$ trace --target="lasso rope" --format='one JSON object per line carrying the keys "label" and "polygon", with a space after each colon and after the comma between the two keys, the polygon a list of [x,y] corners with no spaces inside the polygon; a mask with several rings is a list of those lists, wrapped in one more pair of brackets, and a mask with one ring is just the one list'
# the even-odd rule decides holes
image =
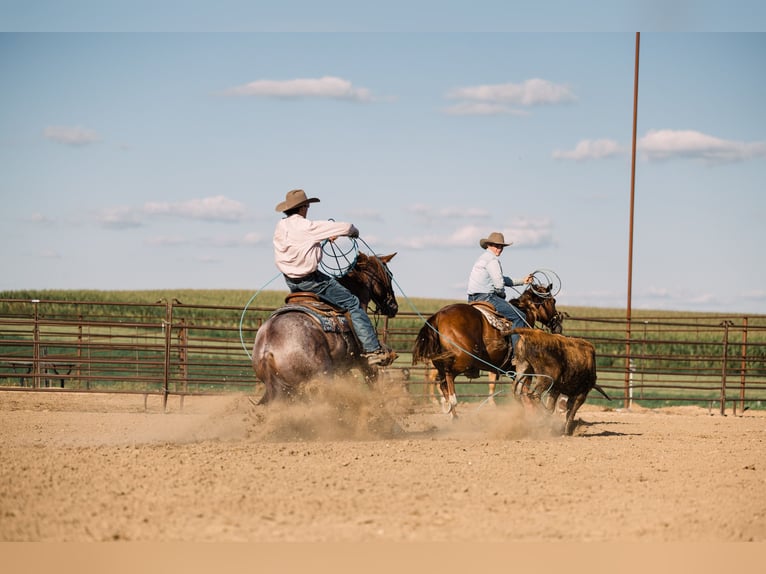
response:
{"label": "lasso rope", "polygon": [[248,349],[245,344],[243,334],[243,323],[246,312],[253,300],[270,284],[276,279],[283,275],[280,273],[278,273],[258,290],[248,301],[244,307],[240,319],[239,328],[239,332],[241,344],[248,358],[252,361],[252,357]]}

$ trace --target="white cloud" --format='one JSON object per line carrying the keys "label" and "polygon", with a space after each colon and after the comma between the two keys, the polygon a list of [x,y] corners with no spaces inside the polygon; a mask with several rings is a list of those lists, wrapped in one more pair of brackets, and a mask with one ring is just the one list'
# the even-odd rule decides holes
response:
{"label": "white cloud", "polygon": [[358,209],[354,209],[349,211],[349,216],[356,219],[371,221],[382,221],[383,219],[381,212],[379,210],[371,208],[360,208]]}
{"label": "white cloud", "polygon": [[228,222],[241,221],[245,216],[245,206],[241,203],[221,195],[217,196],[172,203],[166,202],[150,202],[145,204],[143,210],[148,215],[164,215],[211,221],[221,221]]}
{"label": "white cloud", "polygon": [[430,205],[422,204],[414,204],[407,207],[406,210],[420,218],[430,221],[435,219],[476,218],[483,219],[491,216],[491,211],[485,208],[453,206],[437,208]]}
{"label": "white cloud", "polygon": [[443,112],[449,115],[463,116],[472,115],[480,116],[511,115],[523,116],[529,114],[524,110],[515,109],[503,104],[484,102],[462,102],[452,106],[443,108]]}
{"label": "white cloud", "polygon": [[[122,206],[106,208],[96,215],[97,222],[106,228],[121,229],[135,228],[144,226],[146,217],[166,216],[215,222],[239,222],[246,218],[246,209],[242,203],[222,196],[214,196],[200,199],[193,199],[181,202],[148,202],[141,208]],[[167,245],[173,242],[172,238],[166,237],[158,237],[147,241],[152,244],[159,245]]]}
{"label": "white cloud", "polygon": [[508,228],[493,228],[489,231],[486,224],[461,226],[446,235],[440,234],[430,234],[410,237],[401,239],[399,243],[404,247],[412,249],[425,249],[435,247],[445,247],[462,248],[477,247],[481,238],[485,237],[492,231],[500,231],[508,242],[513,242],[515,247],[537,248],[554,244],[552,221],[545,219],[521,219],[514,221]]}
{"label": "white cloud", "polygon": [[301,78],[290,80],[259,80],[229,89],[224,93],[234,96],[247,96],[281,98],[324,98],[359,101],[366,102],[372,99],[371,91],[365,88],[354,87],[351,82],[345,79],[331,76],[325,76],[320,78]]}
{"label": "white cloud", "polygon": [[517,219],[512,223],[510,227],[502,231],[506,240],[514,243],[514,247],[538,248],[555,244],[553,233],[553,223],[549,218],[531,219]]}
{"label": "white cloud", "polygon": [[255,232],[251,232],[239,237],[217,237],[206,242],[207,245],[224,248],[237,247],[244,247],[265,244],[267,243],[267,238],[262,234]]}
{"label": "white cloud", "polygon": [[456,115],[479,115],[520,114],[525,113],[509,106],[516,106],[529,107],[539,105],[561,104],[576,100],[575,95],[568,86],[554,83],[538,78],[532,78],[520,84],[507,83],[503,84],[490,84],[457,88],[450,90],[445,97],[449,98],[464,101],[444,110],[447,114]]}
{"label": "white cloud", "polygon": [[246,245],[255,245],[265,243],[267,238],[260,234],[256,232],[250,232],[245,235],[243,242]]}
{"label": "white cloud", "polygon": [[448,218],[463,218],[467,217],[484,218],[488,217],[492,214],[490,211],[484,208],[472,207],[447,207],[437,210],[436,212],[439,217]]}
{"label": "white cloud", "polygon": [[50,259],[60,259],[61,255],[54,249],[45,249],[38,254],[39,258]]}
{"label": "white cloud", "polygon": [[128,207],[115,207],[102,210],[97,216],[97,221],[104,227],[115,229],[124,229],[140,227],[144,225],[135,209]]}
{"label": "white cloud", "polygon": [[62,144],[73,146],[82,146],[97,142],[99,138],[96,132],[86,128],[78,127],[56,126],[50,126],[45,128],[43,134],[46,139]]}
{"label": "white cloud", "polygon": [[213,255],[202,254],[195,256],[195,261],[205,264],[214,264],[221,263],[224,259]]}
{"label": "white cloud", "polygon": [[145,240],[145,244],[152,246],[172,246],[187,245],[189,242],[189,240],[183,237],[179,236],[156,236]]}
{"label": "white cloud", "polygon": [[568,159],[577,161],[581,161],[593,159],[603,159],[625,153],[623,149],[616,141],[605,139],[598,140],[583,140],[579,142],[573,150],[564,151],[560,150],[555,150],[551,156],[555,159]]}
{"label": "white cloud", "polygon": [[675,158],[703,159],[713,163],[724,163],[742,161],[759,157],[766,157],[766,142],[741,142],[724,140],[693,130],[650,130],[638,141],[638,148],[647,160],[663,160]]}
{"label": "white cloud", "polygon": [[46,224],[44,225],[50,224],[55,222],[51,218],[45,215],[38,212],[35,212],[30,216],[29,221],[35,224]]}

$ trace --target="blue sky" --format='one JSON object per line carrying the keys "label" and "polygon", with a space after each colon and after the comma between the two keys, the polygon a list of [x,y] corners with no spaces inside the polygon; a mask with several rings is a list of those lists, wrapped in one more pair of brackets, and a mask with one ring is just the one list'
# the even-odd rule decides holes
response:
{"label": "blue sky", "polygon": [[[380,31],[376,32],[50,33],[67,29],[66,19],[36,27],[20,19],[0,35],[0,190],[3,208],[0,214],[0,289],[82,289],[285,288],[272,261],[271,236],[279,215],[273,208],[296,186],[319,198],[309,216],[354,222],[368,244],[381,253],[398,252],[391,266],[403,296],[463,299],[471,262],[481,253],[478,240],[498,230],[515,243],[501,255],[506,273],[517,278],[536,269],[552,269],[561,279],[560,305],[625,307],[627,287],[635,32]],[[763,262],[766,166],[766,73],[766,33],[641,32],[632,297],[632,308],[766,313],[766,267]]]}

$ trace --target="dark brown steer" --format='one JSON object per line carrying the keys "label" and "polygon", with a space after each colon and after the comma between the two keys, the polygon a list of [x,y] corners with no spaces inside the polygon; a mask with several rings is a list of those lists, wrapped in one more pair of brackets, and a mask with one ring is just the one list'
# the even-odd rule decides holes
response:
{"label": "dark brown steer", "polygon": [[[514,351],[516,367],[516,393],[532,398],[536,402],[540,402],[547,410],[554,411],[559,395],[565,395],[567,399],[566,418],[563,431],[567,436],[572,434],[575,426],[574,421],[575,414],[585,401],[590,391],[594,388],[607,398],[611,400],[596,382],[596,371],[595,348],[591,343],[583,339],[548,333],[536,329],[520,328],[515,330],[520,336]],[[543,394],[547,395],[543,401]]]}

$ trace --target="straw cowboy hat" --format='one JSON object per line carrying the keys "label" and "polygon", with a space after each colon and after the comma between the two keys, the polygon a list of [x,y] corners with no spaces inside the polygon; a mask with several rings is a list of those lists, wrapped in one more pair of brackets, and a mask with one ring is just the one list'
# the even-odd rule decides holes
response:
{"label": "straw cowboy hat", "polygon": [[486,249],[487,244],[492,244],[502,246],[508,246],[513,244],[511,243],[506,243],[503,234],[499,232],[491,232],[488,238],[480,239],[479,245],[482,249]]}
{"label": "straw cowboy hat", "polygon": [[285,200],[277,205],[275,209],[278,212],[284,212],[303,205],[321,201],[317,198],[309,198],[308,199],[303,189],[295,189],[287,192]]}

